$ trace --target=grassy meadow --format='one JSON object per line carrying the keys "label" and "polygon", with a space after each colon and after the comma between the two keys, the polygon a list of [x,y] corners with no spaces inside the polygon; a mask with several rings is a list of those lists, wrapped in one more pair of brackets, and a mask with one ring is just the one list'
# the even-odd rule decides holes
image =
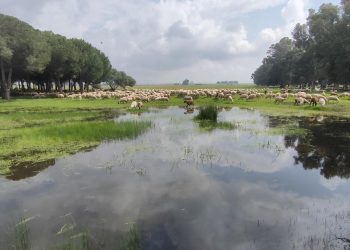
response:
{"label": "grassy meadow", "polygon": [[[25,167],[33,163],[41,162],[74,153],[86,148],[93,147],[106,140],[122,139],[136,136],[151,126],[151,122],[122,122],[116,123],[111,119],[119,113],[128,108],[130,104],[120,104],[114,99],[90,100],[74,100],[50,98],[39,99],[25,98],[14,98],[10,101],[0,100],[0,174],[7,175],[16,167]],[[212,106],[226,108],[235,107],[258,110],[266,115],[287,116],[315,116],[320,115],[350,117],[350,100],[343,99],[338,103],[331,103],[323,107],[318,106],[314,107],[309,105],[299,106],[294,106],[294,98],[290,97],[284,103],[276,104],[273,99],[264,98],[253,100],[238,99],[235,95],[233,102],[227,100],[201,97],[194,100],[195,107]],[[161,101],[144,103],[143,111],[151,107],[181,106],[185,107],[182,98],[172,96],[168,102]],[[214,124],[203,122],[201,127],[211,129],[217,126],[232,129],[224,124]],[[190,85],[189,87],[203,88],[203,85]],[[217,87],[221,85],[212,85],[204,87]],[[153,89],[153,86],[146,86]]]}
{"label": "grassy meadow", "polygon": [[[75,153],[83,149],[94,147],[103,141],[135,137],[151,126],[151,122],[130,122],[132,121],[114,122],[112,119],[117,111],[111,109],[112,103],[87,102],[83,101],[75,104],[65,100],[51,99],[36,100],[28,99],[13,99],[11,102],[1,102],[0,121],[0,174],[8,175],[12,169],[19,166],[26,167],[38,162],[42,162],[69,154]],[[114,101],[114,109],[117,102]]]}

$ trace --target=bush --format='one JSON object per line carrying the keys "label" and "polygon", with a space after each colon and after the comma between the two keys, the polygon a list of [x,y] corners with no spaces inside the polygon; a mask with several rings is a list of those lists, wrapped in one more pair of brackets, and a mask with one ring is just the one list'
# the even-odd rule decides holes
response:
{"label": "bush", "polygon": [[195,118],[198,120],[206,120],[214,122],[217,122],[218,111],[216,107],[212,106],[209,106],[205,107],[201,107],[199,111],[199,113]]}

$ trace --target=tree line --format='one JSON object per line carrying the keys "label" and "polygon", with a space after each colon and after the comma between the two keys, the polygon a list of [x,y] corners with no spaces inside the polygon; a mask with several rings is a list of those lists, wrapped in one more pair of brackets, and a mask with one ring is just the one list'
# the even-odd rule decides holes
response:
{"label": "tree line", "polygon": [[14,17],[0,14],[0,92],[3,99],[9,100],[12,88],[16,81],[22,90],[31,90],[33,85],[40,91],[44,91],[48,92],[56,90],[62,92],[67,83],[69,91],[78,90],[82,91],[89,90],[90,85],[106,82],[114,90],[117,86],[132,86],[136,84],[135,80],[124,72],[113,69],[108,57],[105,54],[82,39],[68,39],[65,37],[54,33],[50,31],[42,31],[35,29],[28,24]]}
{"label": "tree line", "polygon": [[318,11],[310,9],[306,24],[297,23],[292,33],[292,38],[284,37],[278,43],[271,45],[267,53],[267,57],[264,58],[261,66],[256,69],[252,76],[255,84],[260,85],[275,85],[280,86],[291,85],[295,85],[303,87],[307,86],[314,88],[316,84],[324,87],[328,84],[333,84],[337,87],[340,83],[348,88],[350,80],[350,0],[342,0],[340,5],[326,4],[321,5]]}

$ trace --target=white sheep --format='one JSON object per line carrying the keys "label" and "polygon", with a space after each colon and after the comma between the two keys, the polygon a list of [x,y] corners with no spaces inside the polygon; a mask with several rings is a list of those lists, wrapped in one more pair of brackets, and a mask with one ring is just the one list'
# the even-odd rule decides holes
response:
{"label": "white sheep", "polygon": [[321,97],[321,99],[320,97],[318,101],[320,105],[321,106],[325,106],[326,102],[326,100],[325,99]]}
{"label": "white sheep", "polygon": [[135,110],[138,106],[138,102],[134,101],[133,101],[130,106],[130,108],[133,108],[131,109],[135,108]]}
{"label": "white sheep", "polygon": [[333,95],[331,96],[329,96],[328,99],[330,102],[331,100],[334,101],[339,102],[339,98],[337,96]]}
{"label": "white sheep", "polygon": [[143,107],[143,102],[139,101],[138,103],[137,101],[137,108],[140,109]]}
{"label": "white sheep", "polygon": [[118,103],[121,103],[119,104],[123,103],[127,103],[128,102],[128,98],[127,97],[123,97],[119,99]]}
{"label": "white sheep", "polygon": [[285,101],[285,100],[286,99],[281,96],[276,96],[275,99],[275,103],[281,103]]}

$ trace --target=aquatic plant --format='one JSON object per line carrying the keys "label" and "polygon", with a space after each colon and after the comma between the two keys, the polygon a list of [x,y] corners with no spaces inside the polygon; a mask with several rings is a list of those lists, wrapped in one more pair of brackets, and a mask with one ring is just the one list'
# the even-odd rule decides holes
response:
{"label": "aquatic plant", "polygon": [[0,145],[0,173],[5,174],[11,173],[11,168],[29,166],[34,162],[41,162],[69,154],[75,153],[83,149],[94,147],[103,141],[130,138],[134,138],[150,127],[152,123],[148,121],[124,121],[116,122],[109,120],[103,121],[73,122],[58,124],[50,124],[43,126],[31,128],[21,128],[9,131],[0,131],[0,137],[5,134],[13,138]]}
{"label": "aquatic plant", "polygon": [[199,112],[199,114],[194,118],[197,120],[205,120],[213,122],[217,122],[218,110],[216,107],[212,106],[208,106],[204,107],[200,107]]}
{"label": "aquatic plant", "polygon": [[209,131],[216,129],[232,130],[236,129],[240,127],[238,123],[226,122],[225,121],[215,122],[203,120],[204,121],[199,121],[199,126],[202,130]]}
{"label": "aquatic plant", "polygon": [[143,249],[139,230],[137,229],[135,225],[133,225],[130,229],[128,233],[128,237],[127,237],[122,245],[121,250],[139,250]]}
{"label": "aquatic plant", "polygon": [[27,219],[23,218],[15,225],[14,231],[15,230],[14,234],[15,236],[15,249],[18,250],[30,250],[31,248],[30,236],[30,232],[29,228],[27,224],[30,220],[31,219]]}

